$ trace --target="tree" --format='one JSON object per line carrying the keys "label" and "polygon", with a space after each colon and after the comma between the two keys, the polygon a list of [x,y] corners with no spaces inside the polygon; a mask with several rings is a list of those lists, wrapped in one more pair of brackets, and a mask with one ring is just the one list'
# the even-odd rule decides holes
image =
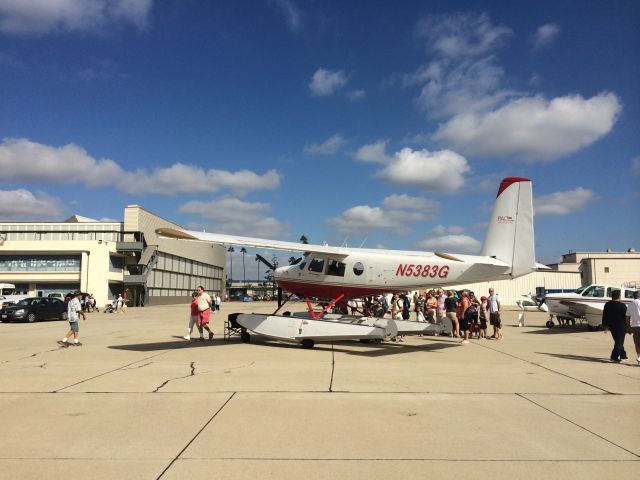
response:
{"label": "tree", "polygon": [[301,243],[306,244],[308,244],[309,243],[307,237],[304,235],[302,235],[300,239]]}
{"label": "tree", "polygon": [[246,287],[246,276],[245,259],[245,255],[247,252],[246,248],[242,247],[240,251],[242,253],[243,267],[243,283]]}
{"label": "tree", "polygon": [[230,268],[229,285],[231,285],[233,280],[232,281],[233,271],[233,253],[235,250],[233,246],[230,246],[227,251],[228,252],[231,254],[230,257]]}

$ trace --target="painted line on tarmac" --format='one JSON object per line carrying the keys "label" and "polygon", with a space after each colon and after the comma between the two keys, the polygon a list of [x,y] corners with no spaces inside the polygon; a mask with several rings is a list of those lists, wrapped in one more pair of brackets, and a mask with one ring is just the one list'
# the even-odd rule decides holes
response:
{"label": "painted line on tarmac", "polygon": [[213,420],[226,406],[233,398],[237,392],[233,392],[230,396],[225,402],[209,419],[203,426],[185,446],[172,460],[166,468],[159,475],[156,480],[161,479],[164,475],[172,466],[187,449],[204,430]]}
{"label": "painted line on tarmac", "polygon": [[494,351],[521,361],[538,367],[544,369],[548,371],[570,379],[586,385],[601,391],[607,394],[616,395],[615,393],[607,390],[601,387],[599,387],[588,382],[574,377],[532,361],[517,356],[497,349],[492,348],[487,345],[476,343],[474,345]]}
{"label": "painted line on tarmac", "polygon": [[597,433],[563,416],[547,407],[544,406],[530,398],[522,394],[516,393],[515,395],[520,397],[528,401],[554,415],[574,425],[614,446],[619,448],[636,457],[636,458],[640,458],[640,455],[620,445]]}

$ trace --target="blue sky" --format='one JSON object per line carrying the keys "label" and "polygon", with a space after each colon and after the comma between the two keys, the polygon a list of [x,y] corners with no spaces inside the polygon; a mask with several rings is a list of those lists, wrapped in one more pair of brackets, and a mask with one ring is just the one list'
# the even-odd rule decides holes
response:
{"label": "blue sky", "polygon": [[536,244],[538,260],[550,263],[569,251],[639,248],[640,114],[640,3],[636,1],[509,2],[505,1],[340,1],[263,0],[215,2],[188,0],[0,0],[0,220],[60,220],[75,213],[97,219],[122,219],[123,207],[134,203],[189,228],[297,241],[304,234],[314,243],[478,253],[499,180],[506,176],[526,176],[534,181]]}

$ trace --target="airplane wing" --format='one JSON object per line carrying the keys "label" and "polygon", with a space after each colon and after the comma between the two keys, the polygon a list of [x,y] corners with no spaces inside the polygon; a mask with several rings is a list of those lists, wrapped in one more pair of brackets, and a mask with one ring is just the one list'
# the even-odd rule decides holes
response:
{"label": "airplane wing", "polygon": [[322,245],[307,244],[250,237],[194,231],[169,228],[160,228],[155,231],[162,238],[198,241],[202,241],[222,245],[234,245],[287,251],[294,252],[310,252],[331,254],[338,257],[346,257],[349,253],[347,248]]}

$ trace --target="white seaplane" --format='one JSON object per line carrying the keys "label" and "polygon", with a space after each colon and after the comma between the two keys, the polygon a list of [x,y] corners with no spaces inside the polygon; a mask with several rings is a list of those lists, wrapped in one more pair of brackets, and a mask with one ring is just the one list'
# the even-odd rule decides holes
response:
{"label": "white seaplane", "polygon": [[627,305],[633,300],[634,294],[637,289],[624,286],[615,286],[600,284],[592,284],[580,288],[570,293],[549,293],[544,296],[543,302],[547,305],[550,317],[546,324],[549,329],[554,326],[553,317],[555,316],[559,324],[575,324],[577,320],[586,320],[589,330],[596,330],[601,326],[603,309],[606,302],[611,300],[613,291],[620,290],[621,294],[620,300]]}
{"label": "white seaplane", "polygon": [[[249,341],[247,330],[275,339],[300,343],[305,347],[312,347],[316,341],[332,341],[352,339],[367,340],[381,340],[402,333],[422,333],[440,326],[418,322],[352,316],[327,313],[336,303],[367,296],[404,292],[437,286],[441,286],[518,277],[541,267],[535,260],[531,179],[510,177],[501,181],[480,256],[435,252],[405,251],[339,247],[305,244],[231,235],[163,228],[157,230],[159,237],[190,241],[201,241],[224,245],[237,245],[304,253],[304,258],[294,264],[275,269],[275,280],[282,289],[307,301],[309,311],[293,316],[278,315],[281,306],[272,314],[239,314],[235,320],[242,328],[242,341]],[[331,298],[331,302],[320,312],[314,312],[310,297]]]}

